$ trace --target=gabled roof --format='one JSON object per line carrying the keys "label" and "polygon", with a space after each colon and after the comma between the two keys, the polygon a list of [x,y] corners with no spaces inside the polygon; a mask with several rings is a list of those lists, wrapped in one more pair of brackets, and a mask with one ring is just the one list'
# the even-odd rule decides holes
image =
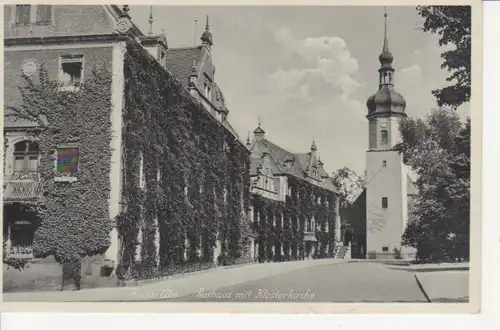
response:
{"label": "gabled roof", "polygon": [[170,72],[180,81],[183,86],[187,88],[189,84],[189,77],[192,73],[193,61],[194,58],[197,64],[201,61],[202,52],[201,51],[202,46],[198,46],[196,47],[173,48],[167,49],[167,66]]}
{"label": "gabled roof", "polygon": [[[287,174],[306,181],[310,182],[310,183],[328,190],[336,192],[336,190],[332,182],[328,177],[326,180],[316,180],[306,175],[308,167],[311,162],[311,153],[301,153],[295,154],[283,148],[264,138],[260,138],[254,140],[251,146],[251,152],[250,175],[257,175],[257,168],[262,161],[262,156],[265,151],[271,156],[270,166],[275,174]],[[328,175],[324,169],[318,168],[318,174],[326,178]]]}

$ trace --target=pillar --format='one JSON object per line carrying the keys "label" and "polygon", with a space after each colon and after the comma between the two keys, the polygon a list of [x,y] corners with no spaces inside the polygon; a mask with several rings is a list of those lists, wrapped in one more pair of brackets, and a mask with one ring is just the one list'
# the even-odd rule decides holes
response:
{"label": "pillar", "polygon": [[141,261],[142,242],[143,235],[142,234],[142,227],[140,227],[139,230],[137,238],[137,241],[138,243],[136,247],[135,261],[139,262],[140,261]]}
{"label": "pillar", "polygon": [[159,218],[155,217],[155,229],[156,227],[155,236],[155,243],[157,259],[157,266],[161,265],[160,264],[160,254],[159,256],[160,250],[160,230],[159,226],[158,219]]}
{"label": "pillar", "polygon": [[220,239],[217,239],[216,242],[216,246],[214,250],[213,259],[214,264],[217,265],[217,259],[219,256],[221,252],[221,243]]}
{"label": "pillar", "polygon": [[[112,104],[111,115],[111,137],[110,146],[111,154],[110,177],[109,212],[110,219],[114,220],[121,211],[120,199],[122,195],[122,152],[123,148],[122,143],[123,112],[124,102],[124,56],[126,52],[126,42],[121,42],[113,45],[112,67],[111,106]],[[120,245],[118,237],[118,231],[116,227],[116,223],[113,223],[113,227],[110,233],[110,245],[105,254],[105,259],[112,261],[116,268],[118,262]]]}
{"label": "pillar", "polygon": [[255,258],[255,240],[254,238],[250,238],[250,255],[252,262]]}
{"label": "pillar", "polygon": [[184,249],[184,260],[187,260],[188,256],[189,242],[187,237],[187,233],[185,232]]}
{"label": "pillar", "polygon": [[339,200],[340,199],[336,198],[336,203],[335,210],[336,208],[335,214],[336,212],[335,225],[335,241],[338,242],[342,241],[341,232],[341,219],[339,209]]}
{"label": "pillar", "polygon": [[[7,233],[5,249],[6,249],[6,254],[10,256],[12,244],[11,237],[11,223],[9,222],[8,224]],[[4,211],[5,213],[5,208]]]}

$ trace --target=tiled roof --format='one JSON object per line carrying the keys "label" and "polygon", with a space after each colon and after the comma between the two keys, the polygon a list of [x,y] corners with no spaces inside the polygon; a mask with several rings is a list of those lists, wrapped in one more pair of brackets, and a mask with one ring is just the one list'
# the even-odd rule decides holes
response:
{"label": "tiled roof", "polygon": [[[303,180],[305,180],[313,184],[332,191],[336,191],[336,190],[330,178],[322,181],[315,180],[307,176],[305,172],[308,166],[311,155],[310,153],[303,153],[295,154],[282,148],[266,139],[255,139],[251,147],[252,154],[250,170],[250,174],[253,175],[257,174],[257,168],[261,161],[262,154],[267,151],[275,161],[271,163],[272,170],[276,174],[288,174]],[[326,171],[318,169],[320,175],[323,174],[327,175]]]}
{"label": "tiled roof", "polygon": [[196,47],[176,48],[171,48],[167,50],[167,66],[169,70],[183,85],[188,88],[189,78],[192,72],[193,58],[195,58],[197,64],[201,59],[201,45]]}

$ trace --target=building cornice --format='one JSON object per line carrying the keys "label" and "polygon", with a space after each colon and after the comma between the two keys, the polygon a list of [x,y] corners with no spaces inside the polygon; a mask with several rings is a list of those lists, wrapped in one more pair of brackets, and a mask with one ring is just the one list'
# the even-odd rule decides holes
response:
{"label": "building cornice", "polygon": [[404,118],[408,116],[407,115],[406,113],[398,112],[394,112],[390,111],[390,112],[377,113],[377,112],[370,114],[366,115],[367,120],[368,119],[371,119],[377,117],[400,117]]}
{"label": "building cornice", "polygon": [[111,33],[109,34],[78,35],[70,36],[58,36],[38,37],[16,38],[8,38],[4,39],[4,46],[7,47],[11,46],[34,45],[41,45],[62,44],[81,43],[104,42],[102,43],[111,42],[127,41],[129,37],[127,35],[115,34]]}

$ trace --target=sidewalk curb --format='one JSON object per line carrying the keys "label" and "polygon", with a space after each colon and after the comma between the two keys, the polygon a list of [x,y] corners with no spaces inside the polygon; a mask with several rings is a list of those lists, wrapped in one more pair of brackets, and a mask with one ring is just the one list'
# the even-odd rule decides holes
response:
{"label": "sidewalk curb", "polygon": [[193,272],[189,272],[176,274],[165,276],[150,279],[138,280],[118,280],[117,287],[122,287],[139,286],[145,284],[153,283],[161,281],[167,281],[191,276],[196,275],[200,275],[206,273],[212,272],[221,269],[221,267],[212,267],[210,268]]}
{"label": "sidewalk curb", "polygon": [[199,271],[182,273],[165,276],[150,279],[140,280],[118,280],[117,287],[121,287],[140,286],[144,284],[148,284],[157,282],[173,280],[197,275],[230,269],[252,265],[257,263],[250,262],[241,264],[224,266],[216,266]]}

